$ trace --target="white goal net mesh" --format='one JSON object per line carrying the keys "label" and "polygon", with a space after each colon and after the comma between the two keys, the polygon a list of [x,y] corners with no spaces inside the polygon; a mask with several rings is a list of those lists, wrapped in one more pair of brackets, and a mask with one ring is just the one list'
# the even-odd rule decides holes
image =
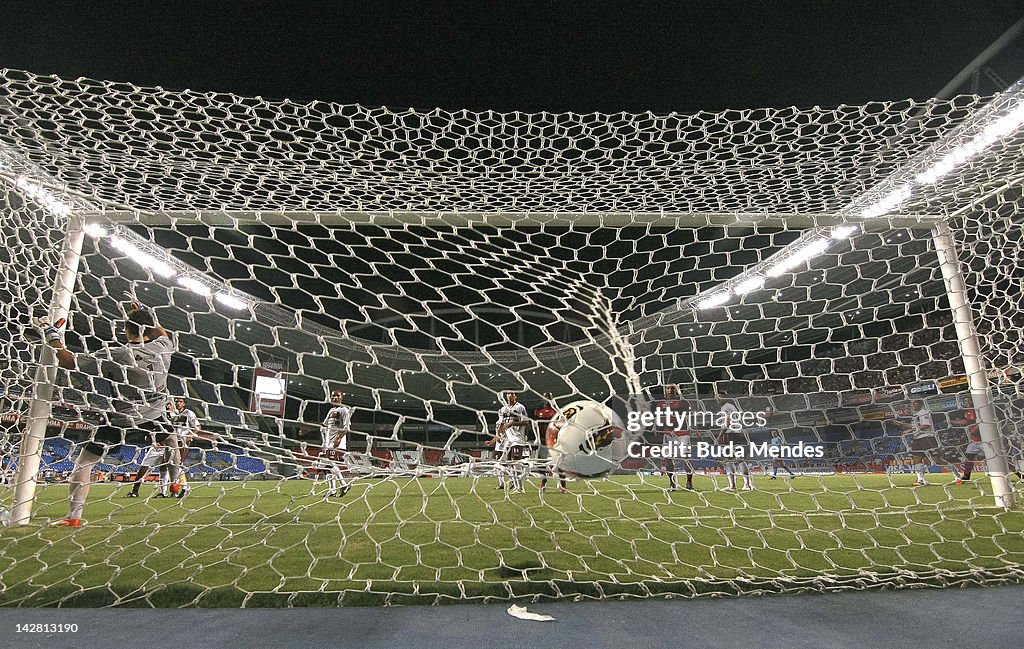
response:
{"label": "white goal net mesh", "polygon": [[[1020,84],[997,96],[693,114],[578,114],[406,111],[174,91],[5,70],[0,85],[0,470],[0,514],[13,524],[0,529],[0,605],[274,606],[439,603],[468,600],[724,594],[1019,581],[1024,574],[1024,514],[1011,504],[1022,444],[1021,242],[1024,217]],[[153,313],[173,344],[165,395],[197,415],[182,461],[149,460],[149,428],[124,424],[93,470],[80,528],[56,526],[69,512],[69,487],[80,452],[130,396],[134,366],[117,373],[89,361],[118,355],[130,301]],[[583,401],[606,404],[624,419],[614,442],[567,447],[570,425],[548,436],[547,420]],[[667,405],[677,410],[758,412],[760,418],[724,432],[716,423],[628,426],[632,415]],[[762,450],[743,459],[696,455],[669,463],[649,453],[684,433],[716,450],[731,442]],[[58,371],[33,332],[32,319],[64,316],[60,336],[78,365]],[[494,436],[508,390],[525,406],[526,419]],[[820,449],[810,457],[765,455],[768,447]],[[171,484],[167,465],[181,463],[188,484]],[[943,240],[953,243],[959,259],[941,266]],[[966,290],[943,276],[953,267]]]}

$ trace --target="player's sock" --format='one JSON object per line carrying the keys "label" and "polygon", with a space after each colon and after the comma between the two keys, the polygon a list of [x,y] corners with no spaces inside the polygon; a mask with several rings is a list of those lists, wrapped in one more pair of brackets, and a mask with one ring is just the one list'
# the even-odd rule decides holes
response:
{"label": "player's sock", "polygon": [[175,487],[179,487],[178,495],[179,497],[183,495],[183,493],[180,489],[179,484],[181,473],[181,467],[173,463],[169,468],[168,473],[169,485],[174,485]]}
{"label": "player's sock", "polygon": [[687,473],[686,476],[686,486],[689,490],[693,488],[693,473]]}
{"label": "player's sock", "polygon": [[772,471],[772,476],[773,478],[777,478],[777,474],[778,468],[779,467],[773,466]]}
{"label": "player's sock", "polygon": [[729,488],[731,489],[735,489],[736,487],[736,477],[734,473],[729,473],[728,476]]}
{"label": "player's sock", "polygon": [[160,492],[164,497],[168,496],[169,482],[169,473],[166,465],[160,467]]}
{"label": "player's sock", "polygon": [[93,469],[100,460],[100,456],[83,449],[78,458],[74,469],[69,479],[70,503],[68,518],[77,520],[81,519],[91,482],[91,473]]}
{"label": "player's sock", "polygon": [[752,474],[747,474],[743,477],[745,477],[745,489],[753,489],[754,487],[753,482],[753,478]]}
{"label": "player's sock", "polygon": [[926,482],[926,477],[925,466],[922,462],[915,465],[915,469],[918,477],[918,481],[923,484]]}
{"label": "player's sock", "polygon": [[962,480],[970,480],[973,468],[973,462],[964,462],[962,469]]}
{"label": "player's sock", "polygon": [[791,477],[795,477],[796,474],[790,469],[787,467],[785,467],[787,471]]}
{"label": "player's sock", "polygon": [[142,466],[136,474],[133,480],[133,485],[131,493],[137,496],[141,487],[142,482],[145,476],[149,472],[149,467]]}

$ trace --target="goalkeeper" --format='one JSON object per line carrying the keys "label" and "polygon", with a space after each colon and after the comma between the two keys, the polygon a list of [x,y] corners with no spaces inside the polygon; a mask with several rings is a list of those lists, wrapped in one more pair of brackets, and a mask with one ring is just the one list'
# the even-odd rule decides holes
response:
{"label": "goalkeeper", "polygon": [[64,347],[59,326],[42,320],[36,323],[43,335],[44,342],[55,350],[59,366],[109,380],[112,385],[110,408],[79,453],[69,480],[70,502],[68,516],[55,525],[67,527],[79,527],[90,486],[92,471],[105,453],[116,454],[128,435],[143,439],[152,434],[157,442],[168,448],[168,458],[171,464],[171,482],[176,482],[180,472],[180,456],[177,437],[168,433],[161,421],[168,403],[167,379],[174,347],[170,334],[159,326],[152,312],[133,305],[124,324],[125,346],[106,348],[96,354],[74,353]]}

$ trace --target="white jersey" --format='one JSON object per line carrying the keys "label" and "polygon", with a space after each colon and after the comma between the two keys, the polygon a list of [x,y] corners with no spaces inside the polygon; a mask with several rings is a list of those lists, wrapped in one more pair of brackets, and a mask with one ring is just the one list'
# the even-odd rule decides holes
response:
{"label": "white jersey", "polygon": [[721,407],[719,413],[719,418],[722,422],[720,439],[724,442],[733,439],[737,434],[741,434],[741,431],[730,427],[731,422],[736,421],[735,413],[739,412],[737,407],[730,402],[726,402]]}
{"label": "white jersey", "polygon": [[982,442],[978,441],[971,441],[967,446],[965,452],[969,455],[975,455],[984,454],[984,446]]}
{"label": "white jersey", "polygon": [[172,356],[175,350],[173,342],[169,336],[161,336],[156,339],[140,343],[130,343],[120,347],[110,348],[95,354],[76,354],[76,366],[79,371],[104,377],[110,380],[113,385],[111,404],[114,412],[128,419],[133,426],[157,420],[164,416],[170,397],[167,393],[167,380]]}
{"label": "white jersey", "polygon": [[187,409],[180,411],[175,411],[171,414],[170,419],[176,435],[183,440],[189,437],[197,428],[199,424],[197,415],[191,409]]}
{"label": "white jersey", "polygon": [[914,435],[913,439],[935,436],[934,424],[931,412],[927,408],[923,408],[916,412],[913,417]]}
{"label": "white jersey", "polygon": [[[529,419],[525,406],[521,403],[517,403],[512,406],[505,405],[499,411],[495,431],[503,424],[511,422],[524,421],[528,421]],[[526,427],[508,427],[504,429],[503,438],[503,442],[499,449],[502,450],[512,446],[521,446],[528,445]]]}
{"label": "white jersey", "polygon": [[328,413],[322,423],[323,446],[335,448],[343,450],[347,450],[347,434],[335,445],[334,440],[339,433],[343,432],[347,433],[350,429],[352,413],[352,407],[341,405],[332,408]]}

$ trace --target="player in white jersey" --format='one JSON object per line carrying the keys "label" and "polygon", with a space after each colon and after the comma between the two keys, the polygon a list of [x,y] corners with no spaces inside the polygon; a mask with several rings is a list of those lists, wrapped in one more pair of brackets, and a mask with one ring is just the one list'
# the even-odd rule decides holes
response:
{"label": "player in white jersey", "polygon": [[518,394],[513,391],[505,392],[506,404],[499,410],[495,430],[495,436],[486,445],[498,444],[499,440],[504,440],[504,448],[501,457],[501,461],[509,466],[512,477],[511,481],[514,492],[526,492],[523,483],[523,470],[515,463],[527,457],[530,446],[527,431],[531,425],[531,421],[523,404],[518,402]]}
{"label": "player in white jersey", "polygon": [[[133,489],[124,497],[129,498],[138,498],[141,485],[153,467],[158,467],[162,478],[167,471],[167,465],[169,458],[166,452],[166,447],[157,441],[155,433],[150,433],[150,444],[133,479]],[[167,424],[170,425],[174,410],[173,404],[168,400],[166,411]],[[169,496],[164,487],[156,496],[165,498]]]}
{"label": "player in white jersey", "polygon": [[[913,435],[910,443],[910,449],[915,455],[915,463],[914,467],[918,479],[912,486],[926,486],[926,463],[936,465],[940,464],[939,460],[939,442],[931,412],[922,400],[911,401],[912,423],[897,423],[901,428],[912,431]],[[961,479],[955,468],[949,467],[957,482]]]}
{"label": "player in white jersey", "polygon": [[[177,487],[177,497],[181,498],[189,494],[191,489],[188,483],[184,467],[190,444],[201,431],[201,426],[195,412],[188,408],[184,398],[178,396],[175,400],[175,406],[171,416],[171,423],[179,442],[180,461],[182,467],[178,482],[170,485],[172,491]],[[170,483],[170,477],[169,472],[162,472],[161,479],[162,488]]]}
{"label": "player in white jersey", "polygon": [[128,437],[143,438],[153,434],[160,443],[171,447],[171,478],[176,481],[181,467],[176,436],[169,434],[162,421],[168,400],[167,381],[174,345],[169,333],[159,325],[151,312],[134,305],[123,325],[127,345],[109,348],[95,354],[73,353],[64,347],[59,327],[45,321],[36,322],[46,344],[56,350],[57,361],[61,368],[78,371],[108,379],[112,385],[111,409],[104,416],[105,422],[96,428],[79,453],[69,480],[70,502],[68,516],[55,525],[70,527],[81,527],[81,517],[90,487],[92,470],[105,453],[116,453]]}
{"label": "player in white jersey", "polygon": [[[731,442],[735,445],[740,445],[746,442],[745,436],[739,427],[738,418],[739,409],[729,401],[725,401],[720,407],[719,415],[722,425],[717,437],[717,444],[725,446]],[[723,469],[727,476],[729,484],[726,490],[736,490],[736,473],[743,475],[744,479],[743,490],[753,490],[753,482],[749,463],[743,456],[735,459],[726,457],[723,461]]]}
{"label": "player in white jersey", "polygon": [[326,497],[344,496],[349,491],[349,486],[343,477],[342,467],[347,449],[347,436],[351,428],[352,408],[343,404],[344,393],[339,390],[334,390],[331,395],[331,402],[332,406],[321,425],[322,441],[320,467],[327,472],[328,491]]}
{"label": "player in white jersey", "polygon": [[[657,401],[654,406],[660,410],[685,415],[689,410],[689,404],[680,398],[680,394],[678,386],[670,384],[663,387],[664,399]],[[662,440],[664,444],[687,449],[691,448],[691,433],[688,429],[674,425],[667,425],[661,428]],[[663,467],[669,478],[669,491],[678,491],[677,471],[676,461],[671,457],[665,457],[663,461]],[[686,475],[686,489],[691,491],[695,490],[693,484],[693,469],[692,464],[688,458],[684,458],[679,460]]]}

